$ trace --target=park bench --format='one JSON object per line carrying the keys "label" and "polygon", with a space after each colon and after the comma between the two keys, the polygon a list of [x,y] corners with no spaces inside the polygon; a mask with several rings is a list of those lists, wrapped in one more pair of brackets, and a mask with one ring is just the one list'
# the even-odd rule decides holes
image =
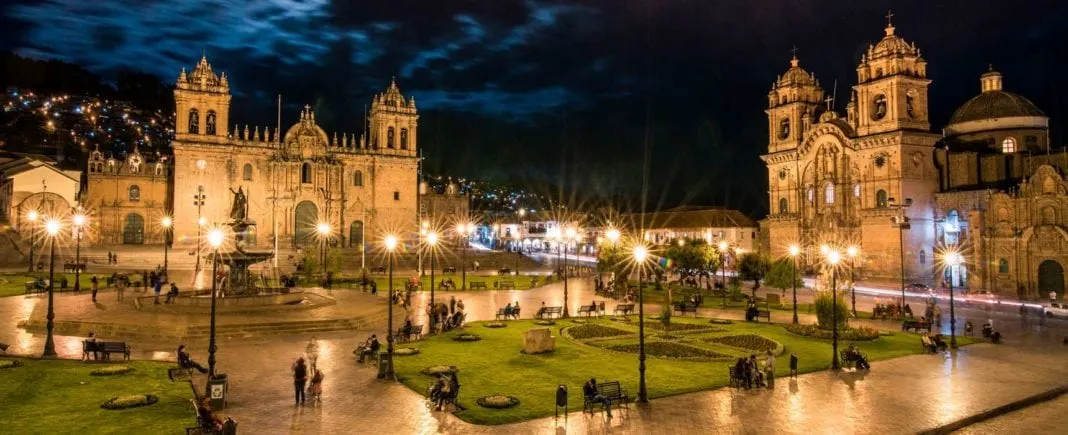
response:
{"label": "park bench", "polygon": [[445,274],[451,274],[455,275],[457,271],[456,267],[448,266],[447,266],[442,269],[444,275]]}
{"label": "park bench", "polygon": [[[196,421],[196,426],[192,427],[186,428],[186,435],[236,435],[237,431],[237,423],[232,418],[228,416],[222,425],[222,429],[218,430],[214,429],[214,422],[206,422],[201,419],[198,406],[199,399],[190,399]],[[195,397],[200,397],[193,387]]]}
{"label": "park bench", "polygon": [[99,351],[105,360],[110,360],[110,353],[121,353],[126,361],[130,359],[130,347],[124,342],[103,342],[100,341],[96,342]]}
{"label": "park bench", "polygon": [[744,376],[736,372],[736,367],[732,365],[728,366],[729,372],[729,387],[742,388],[746,386],[745,383],[746,382]]}
{"label": "park bench", "polygon": [[503,317],[506,321],[510,317],[514,318],[514,319],[518,320],[520,312],[520,310],[512,307],[510,311],[506,311],[506,308],[499,308],[496,313],[496,320],[501,320]]}
{"label": "park bench", "polygon": [[[630,403],[630,398],[622,387],[618,381],[605,382],[598,383],[596,387],[599,395],[609,400],[611,404],[617,404],[620,409],[628,409],[623,406]],[[589,410],[592,414],[594,404],[588,395],[584,399],[583,411]]]}
{"label": "park bench", "polygon": [[946,350],[946,345],[944,342],[940,344],[933,339],[927,334],[921,336],[920,342],[923,353],[934,353]]}
{"label": "park bench", "polygon": [[599,315],[599,313],[597,305],[582,305],[579,309],[579,315],[585,314],[587,318],[593,315]]}
{"label": "park bench", "polygon": [[483,281],[475,281],[468,283],[469,288],[473,290],[476,289],[487,289],[486,283]]}
{"label": "park bench", "polygon": [[614,310],[614,314],[618,314],[623,313],[621,314],[625,316],[634,312],[634,304],[618,304]]}
{"label": "park bench", "polygon": [[540,308],[536,315],[536,318],[541,319],[548,319],[559,318],[562,314],[563,307],[557,306],[551,306],[549,307],[544,307]]}
{"label": "park bench", "polygon": [[771,322],[770,318],[771,312],[770,314],[770,310],[758,310],[757,313],[757,319],[761,318],[765,318],[769,324]]}
{"label": "park bench", "polygon": [[[856,367],[857,360],[848,353],[848,350],[839,350],[840,357],[840,361],[843,368],[850,366],[848,364],[852,364],[855,369]],[[864,360],[870,364],[871,361],[867,354],[860,353]]]}
{"label": "park bench", "polygon": [[686,313],[693,313],[695,318],[697,317],[697,306],[684,303],[678,303],[674,305],[673,311],[678,312],[683,315]]}
{"label": "park bench", "polygon": [[83,361],[87,361],[89,359],[89,355],[93,354],[94,359],[99,358],[100,346],[100,342],[85,340],[83,340],[83,355],[82,357]]}
{"label": "park bench", "polygon": [[410,335],[405,334],[403,327],[396,329],[394,337],[394,341],[400,343],[404,343],[409,342],[413,340],[418,340],[422,337],[423,325],[413,325],[411,331]]}
{"label": "park bench", "polygon": [[27,281],[25,284],[25,294],[42,293],[47,292],[47,286],[37,286],[34,281]]}
{"label": "park bench", "polygon": [[385,274],[386,272],[386,267],[384,266],[376,266],[371,268],[371,273],[374,274]]}
{"label": "park bench", "polygon": [[931,326],[930,322],[926,321],[912,320],[905,320],[902,324],[902,331],[914,330],[915,332],[919,332],[921,329],[926,331],[929,333],[931,330]]}
{"label": "park bench", "polygon": [[516,287],[515,282],[512,280],[503,280],[499,281],[499,288],[502,289],[515,289]]}
{"label": "park bench", "polygon": [[500,268],[497,272],[501,275],[511,275],[511,269],[509,268]]}

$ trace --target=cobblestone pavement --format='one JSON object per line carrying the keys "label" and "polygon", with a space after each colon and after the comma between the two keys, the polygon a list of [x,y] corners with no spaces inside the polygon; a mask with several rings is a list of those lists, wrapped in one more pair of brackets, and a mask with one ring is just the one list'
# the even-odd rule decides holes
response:
{"label": "cobblestone pavement", "polygon": [[1026,432],[1031,433],[1044,434],[1063,433],[1066,429],[1066,416],[1068,416],[1068,395],[1063,395],[1056,399],[1046,403],[1042,403],[964,428],[956,433],[970,435],[1005,434]]}
{"label": "cobblestone pavement", "polygon": [[[218,355],[219,371],[231,375],[231,397],[226,412],[239,421],[243,433],[507,433],[514,434],[583,433],[910,433],[942,424],[1052,388],[1068,374],[1068,349],[1059,345],[1059,331],[1046,326],[1047,332],[1020,332],[1030,339],[1009,339],[1006,345],[981,344],[965,347],[954,355],[919,355],[874,363],[872,372],[820,372],[800,376],[795,380],[779,379],[776,389],[756,391],[714,390],[658,399],[607,420],[599,413],[595,416],[572,412],[566,419],[546,418],[502,426],[473,426],[447,413],[429,411],[420,395],[396,383],[376,380],[374,369],[357,365],[351,350],[370,332],[320,334],[321,354],[318,365],[326,374],[324,400],[320,405],[294,406],[290,364],[302,351],[308,336],[222,341]],[[446,301],[454,294],[465,302],[471,319],[490,319],[497,308],[518,300],[528,317],[544,299],[548,305],[563,304],[561,283],[529,291],[454,292],[438,294]],[[0,297],[0,341],[16,343],[19,354],[39,349],[44,337],[19,331],[15,322],[26,317],[43,298]],[[569,284],[569,305],[573,313],[592,298],[589,283],[576,280]],[[135,343],[141,350],[137,358],[172,359],[173,343]],[[68,357],[81,353],[77,337],[57,337],[60,353]],[[741,312],[710,310],[701,314],[738,318]],[[76,303],[86,295],[63,295],[56,303]],[[427,292],[416,295],[417,310],[430,299]],[[193,356],[203,363],[207,355],[196,350]],[[886,329],[896,324],[879,322]],[[197,376],[197,386],[205,380]]]}

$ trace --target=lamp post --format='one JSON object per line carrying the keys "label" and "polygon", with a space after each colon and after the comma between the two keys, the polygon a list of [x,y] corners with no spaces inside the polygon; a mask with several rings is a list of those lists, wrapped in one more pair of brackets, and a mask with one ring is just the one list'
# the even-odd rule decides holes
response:
{"label": "lamp post", "polygon": [[465,224],[461,223],[457,225],[456,230],[462,245],[462,257],[461,261],[462,265],[462,279],[461,290],[466,290],[466,255],[468,244],[467,238],[474,230],[474,224],[469,222]]}
{"label": "lamp post", "polygon": [[171,233],[173,224],[173,219],[169,216],[164,216],[160,223],[164,231],[164,262],[163,267],[165,274],[169,274],[168,254],[171,237]]}
{"label": "lamp post", "polygon": [[316,225],[316,230],[319,235],[320,243],[320,251],[319,253],[321,269],[324,279],[326,274],[326,247],[327,239],[330,237],[332,229],[329,223],[321,222]]}
{"label": "lamp post", "polygon": [[721,240],[717,246],[720,257],[721,265],[720,264],[721,274],[721,283],[723,287],[723,307],[727,307],[727,287],[725,274],[726,270],[726,254],[729,247],[727,242]]}
{"label": "lamp post", "polygon": [[435,299],[435,252],[434,252],[438,239],[437,232],[432,230],[427,233],[425,240],[429,249],[430,263],[430,304],[431,308],[429,324],[431,333],[436,332],[435,325],[437,317]]}
{"label": "lamp post", "polygon": [[644,300],[642,288],[642,274],[644,263],[647,257],[647,250],[644,246],[638,245],[633,250],[633,256],[638,269],[639,303],[639,379],[638,402],[643,403],[647,403],[648,401],[645,376],[646,366],[645,362],[646,358],[645,352],[644,327]]}
{"label": "lamp post", "polygon": [[841,259],[839,251],[835,248],[828,247],[825,254],[826,262],[830,265],[832,274],[831,288],[832,296],[832,369],[836,370],[840,369],[838,349],[837,288],[837,284],[836,280],[837,274],[837,266]]}
{"label": "lamp post", "polygon": [[950,347],[956,350],[957,344],[955,330],[955,301],[953,283],[955,272],[954,267],[964,262],[963,256],[955,251],[950,251],[944,255],[944,263],[949,267],[950,275],[949,279],[950,309],[951,322],[950,326],[951,334]]}
{"label": "lamp post", "polygon": [[30,223],[30,250],[29,257],[30,263],[29,268],[29,272],[34,272],[34,259],[36,236],[36,232],[37,230],[36,225],[39,215],[36,210],[32,210],[27,213],[27,219]]}
{"label": "lamp post", "polygon": [[797,259],[800,252],[800,247],[795,244],[789,246],[789,254],[791,257],[793,263],[792,274],[793,298],[793,315],[792,324],[799,324],[797,305]]}
{"label": "lamp post", "polygon": [[521,247],[521,240],[518,227],[517,225],[513,234],[515,245],[516,256],[515,271],[515,275],[518,277],[520,274],[520,260],[522,256]]}
{"label": "lamp post", "polygon": [[564,308],[563,317],[569,317],[569,312],[568,297],[569,293],[568,286],[568,280],[569,276],[567,268],[568,265],[567,260],[567,254],[568,244],[570,240],[577,240],[577,230],[573,227],[567,226],[562,234],[563,263],[564,279]]}
{"label": "lamp post", "polygon": [[208,242],[213,252],[212,256],[211,291],[211,302],[208,358],[209,370],[209,381],[215,377],[216,351],[216,328],[217,268],[219,253],[219,248],[225,239],[225,235],[222,229],[217,228],[208,231]]}
{"label": "lamp post", "polygon": [[398,242],[397,237],[393,235],[387,235],[384,241],[384,245],[387,251],[389,266],[389,283],[388,287],[389,293],[388,307],[387,344],[387,356],[388,362],[384,376],[388,379],[394,379],[393,357],[394,349],[393,309],[393,279],[394,257],[394,251]]}
{"label": "lamp post", "polygon": [[901,274],[900,278],[901,282],[901,308],[903,309],[906,304],[905,295],[905,275],[903,247],[903,231],[911,228],[909,217],[905,216],[905,209],[911,206],[912,202],[912,198],[905,198],[904,203],[898,204],[894,197],[887,200],[887,207],[898,210],[899,215],[891,218],[891,226],[895,227],[899,229],[899,249]]}
{"label": "lamp post", "polygon": [[81,268],[80,259],[80,242],[86,221],[87,220],[85,214],[80,211],[77,211],[72,218],[76,243],[75,274],[74,291],[76,292],[80,291],[80,272]]}
{"label": "lamp post", "polygon": [[195,273],[199,273],[201,269],[201,264],[200,260],[201,254],[201,236],[204,225],[207,223],[201,213],[201,209],[205,202],[205,197],[203,185],[197,185],[197,193],[193,194],[194,204],[197,208],[197,213],[198,217],[197,222],[198,226],[197,237],[197,247],[195,269]]}
{"label": "lamp post", "polygon": [[846,251],[847,255],[850,259],[850,276],[852,312],[853,316],[857,318],[856,302],[855,279],[855,259],[859,253],[859,249],[855,246],[849,246]]}
{"label": "lamp post", "polygon": [[55,245],[56,239],[61,228],[61,223],[58,219],[50,218],[45,222],[46,235],[50,238],[50,255],[48,292],[47,331],[47,335],[43,355],[44,358],[53,358],[57,356],[53,335],[54,325],[54,273]]}

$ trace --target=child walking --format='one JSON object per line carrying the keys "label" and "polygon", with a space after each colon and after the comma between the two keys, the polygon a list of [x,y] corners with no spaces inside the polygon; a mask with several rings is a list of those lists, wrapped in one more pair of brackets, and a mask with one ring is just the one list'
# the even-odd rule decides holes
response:
{"label": "child walking", "polygon": [[313,402],[321,402],[322,390],[322,382],[325,376],[321,370],[315,370],[314,375],[312,376],[310,385],[308,388],[308,392]]}

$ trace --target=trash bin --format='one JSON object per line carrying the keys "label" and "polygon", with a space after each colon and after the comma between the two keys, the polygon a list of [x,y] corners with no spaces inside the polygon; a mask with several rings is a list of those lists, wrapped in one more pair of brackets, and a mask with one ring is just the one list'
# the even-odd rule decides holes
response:
{"label": "trash bin", "polygon": [[390,367],[391,362],[390,355],[384,351],[379,353],[378,358],[378,367],[379,369],[378,378],[386,378],[386,374]]}
{"label": "trash bin", "polygon": [[564,414],[566,418],[568,410],[568,390],[566,385],[560,384],[556,391],[556,395],[554,416],[558,418],[560,408],[564,408]]}
{"label": "trash bin", "polygon": [[213,410],[220,410],[226,408],[226,400],[228,392],[228,380],[226,374],[217,374],[208,380],[208,396],[210,405]]}

